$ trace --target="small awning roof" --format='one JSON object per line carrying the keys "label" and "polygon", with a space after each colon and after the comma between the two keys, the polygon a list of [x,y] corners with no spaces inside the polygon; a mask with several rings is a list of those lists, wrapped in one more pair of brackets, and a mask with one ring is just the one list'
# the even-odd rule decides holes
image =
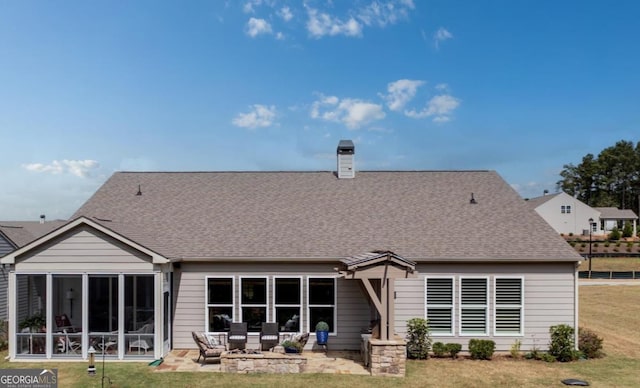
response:
{"label": "small awning roof", "polygon": [[409,272],[415,271],[416,263],[400,256],[390,251],[375,251],[348,257],[341,259],[341,261],[346,267],[346,271],[354,271],[361,267],[365,267],[377,264],[383,264],[386,262],[390,262],[405,268]]}

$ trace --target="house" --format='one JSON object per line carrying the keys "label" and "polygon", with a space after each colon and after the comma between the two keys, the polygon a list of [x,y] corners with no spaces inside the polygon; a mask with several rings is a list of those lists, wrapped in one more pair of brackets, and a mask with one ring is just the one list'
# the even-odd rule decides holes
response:
{"label": "house", "polygon": [[[60,220],[46,221],[44,214],[39,221],[0,221],[0,258],[29,242],[63,225],[65,222]],[[7,298],[8,276],[8,272],[3,265],[0,269],[0,320],[5,320],[8,318],[7,311]]]}
{"label": "house", "polygon": [[632,210],[623,210],[612,208],[591,207],[576,198],[569,195],[563,192],[552,194],[546,194],[540,197],[529,199],[527,202],[538,214],[550,224],[557,233],[568,235],[589,235],[591,228],[591,234],[600,236],[608,234],[615,227],[622,229],[625,221],[632,222],[633,228],[633,235],[636,236],[636,223],[637,217]]}
{"label": "house", "polygon": [[[495,171],[356,171],[354,143],[341,141],[337,150],[337,171],[299,172],[116,172],[63,226],[0,259],[9,268],[10,324],[10,359],[86,358],[91,345],[109,359],[149,359],[162,357],[171,349],[195,348],[191,331],[227,332],[231,322],[247,322],[250,347],[257,348],[260,322],[277,322],[282,332],[314,332],[317,321],[328,322],[330,349],[359,350],[363,331],[375,324],[386,343],[402,346],[408,320],[415,317],[429,318],[433,340],[460,343],[465,349],[470,338],[493,339],[499,351],[508,351],[517,339],[525,350],[547,348],[550,326],[560,324],[578,325],[578,279],[576,269],[581,258]],[[19,323],[36,314],[43,314],[46,324],[38,330],[26,329]],[[54,317],[68,314],[73,331],[58,329]],[[310,339],[307,350],[318,346]],[[77,347],[59,345],[72,341]]]}
{"label": "house", "polygon": [[593,208],[599,212],[600,229],[604,231],[604,233],[610,233],[614,228],[618,228],[621,232],[626,222],[630,222],[632,226],[632,236],[637,236],[637,223],[638,217],[631,209],[618,209],[614,207],[595,207]]}

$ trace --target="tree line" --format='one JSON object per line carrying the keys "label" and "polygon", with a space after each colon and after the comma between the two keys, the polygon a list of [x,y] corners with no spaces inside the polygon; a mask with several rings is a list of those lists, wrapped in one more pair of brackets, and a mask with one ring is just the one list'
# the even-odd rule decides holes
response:
{"label": "tree line", "polygon": [[634,145],[631,141],[620,140],[615,145],[606,148],[599,153],[597,157],[590,153],[584,156],[578,165],[566,164],[560,174],[561,178],[557,183],[557,189],[576,197],[583,202],[592,207],[614,207],[622,209],[631,209],[637,212],[640,199],[640,141]]}

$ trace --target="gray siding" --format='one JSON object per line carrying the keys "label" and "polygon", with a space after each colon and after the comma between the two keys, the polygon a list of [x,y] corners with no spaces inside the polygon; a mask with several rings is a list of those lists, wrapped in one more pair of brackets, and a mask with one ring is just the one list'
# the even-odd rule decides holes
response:
{"label": "gray siding", "polygon": [[[516,339],[522,340],[522,350],[531,350],[534,346],[543,350],[547,348],[549,341],[549,327],[558,324],[568,324],[574,327],[575,299],[575,275],[573,263],[558,263],[556,264],[509,264],[477,265],[418,265],[419,277],[415,279],[403,279],[396,282],[397,297],[396,302],[396,331],[403,337],[406,333],[406,320],[416,317],[425,318],[425,301],[424,278],[429,275],[446,276],[453,276],[455,280],[454,329],[454,336],[433,336],[433,341],[461,343],[466,351],[469,338],[481,338],[458,335],[459,278],[466,276],[487,276],[489,280],[488,306],[489,328],[489,336],[481,337],[495,340],[497,351],[508,351]],[[493,336],[493,288],[495,275],[520,277],[524,277],[524,336]]]}
{"label": "gray siding", "polygon": [[101,272],[111,272],[115,271],[122,272],[143,272],[153,270],[153,265],[149,257],[110,237],[88,227],[82,226],[41,246],[27,256],[18,258],[15,265],[16,271],[32,271],[83,272],[88,271]]}
{"label": "gray siding", "polygon": [[[338,274],[333,270],[335,265],[307,264],[286,265],[280,264],[203,264],[183,263],[179,272],[175,272],[175,315],[173,321],[173,347],[178,349],[183,348],[196,348],[190,332],[205,330],[206,319],[205,290],[205,277],[210,276],[233,276],[235,280],[236,302],[234,316],[239,317],[239,278],[245,276],[268,276],[268,317],[272,321],[272,283],[275,276],[302,276],[302,331],[314,331],[308,329],[307,302],[307,277],[334,277]],[[368,302],[357,281],[341,279],[337,279],[337,333],[329,337],[329,346],[333,349],[360,349],[360,331],[369,326],[370,310]],[[250,335],[249,346],[257,348],[259,342],[257,336]],[[315,336],[310,338],[306,349],[312,349],[315,345]]]}
{"label": "gray siding", "polygon": [[[8,316],[7,302],[8,272],[3,266],[0,270],[0,320],[6,320]],[[9,243],[9,242],[1,232],[0,235],[0,257],[1,257],[13,251],[14,249],[13,245]]]}
{"label": "gray siding", "polygon": [[[522,350],[529,350],[534,346],[545,350],[549,341],[549,326],[562,323],[574,326],[574,263],[560,263],[556,264],[492,264],[482,265],[464,264],[432,265],[418,264],[419,277],[414,279],[400,279],[396,281],[396,299],[395,322],[397,334],[403,337],[406,333],[406,320],[416,317],[425,317],[424,275],[454,276],[455,280],[454,336],[433,337],[434,341],[462,343],[465,350],[469,339],[474,337],[458,336],[458,327],[459,277],[464,276],[485,276],[489,278],[488,298],[489,336],[482,337],[495,340],[498,351],[508,351],[516,339],[522,340]],[[239,279],[243,276],[268,276],[269,310],[272,302],[272,283],[274,275],[287,276],[303,275],[303,310],[302,331],[308,331],[308,318],[306,314],[306,276],[335,276],[334,265],[308,264],[285,265],[279,264],[205,264],[183,263],[181,268],[175,275],[175,315],[173,320],[174,348],[195,348],[190,331],[205,330],[205,277],[210,276],[233,276],[235,280],[236,304],[234,315],[239,317]],[[366,297],[356,280],[337,279],[337,334],[329,338],[329,346],[333,349],[360,349],[360,331],[369,325],[371,311]],[[495,275],[520,277],[524,278],[524,336],[493,336],[493,287]],[[258,339],[253,335],[249,341],[249,346],[258,347]],[[311,338],[306,348],[312,349],[316,338]]]}

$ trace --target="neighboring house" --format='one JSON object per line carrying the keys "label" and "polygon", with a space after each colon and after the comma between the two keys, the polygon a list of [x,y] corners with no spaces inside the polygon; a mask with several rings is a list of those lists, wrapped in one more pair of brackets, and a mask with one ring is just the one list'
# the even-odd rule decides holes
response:
{"label": "neighboring house", "polygon": [[[579,200],[563,192],[562,192],[529,199],[527,202],[538,214],[550,224],[557,233],[579,235],[589,235],[590,227],[592,235],[604,235],[610,233],[614,226],[622,229],[626,220],[632,222],[633,228],[633,235],[636,236],[636,223],[637,217],[633,211],[629,210],[621,210],[614,208],[593,208]],[[590,218],[593,222],[590,226]]]}
{"label": "neighboring house", "polygon": [[[43,217],[40,221],[0,221],[0,258],[23,245],[63,225],[65,221],[56,220],[54,221],[45,221]],[[7,298],[8,276],[8,272],[3,265],[0,269],[0,320],[7,320]]]}
{"label": "neighboring house", "polygon": [[614,228],[618,228],[621,232],[626,222],[630,222],[632,224],[633,232],[633,236],[637,236],[637,223],[638,217],[631,209],[619,209],[612,207],[594,207],[600,214],[599,218],[600,222],[600,228],[606,233],[610,233]]}
{"label": "neighboring house", "polygon": [[[360,350],[363,330],[378,320],[382,338],[404,338],[407,320],[416,317],[429,318],[433,340],[460,343],[466,349],[470,338],[494,339],[498,351],[507,351],[519,340],[523,350],[547,348],[550,326],[559,324],[578,325],[578,263],[582,258],[494,171],[355,171],[354,150],[352,142],[339,143],[337,172],[116,172],[73,216],[71,222],[4,257],[0,262],[10,267],[10,358],[86,358],[90,345],[114,359],[162,358],[170,349],[195,348],[191,331],[227,332],[230,322],[248,322],[250,347],[257,348],[260,322],[278,322],[282,332],[312,332],[320,319],[330,325],[329,348]],[[17,323],[41,311],[47,318],[45,331],[20,330]],[[64,312],[80,333],[61,333],[53,319]],[[76,353],[62,351],[53,344],[70,338],[81,345]],[[315,340],[308,341],[307,349],[316,348]]]}

